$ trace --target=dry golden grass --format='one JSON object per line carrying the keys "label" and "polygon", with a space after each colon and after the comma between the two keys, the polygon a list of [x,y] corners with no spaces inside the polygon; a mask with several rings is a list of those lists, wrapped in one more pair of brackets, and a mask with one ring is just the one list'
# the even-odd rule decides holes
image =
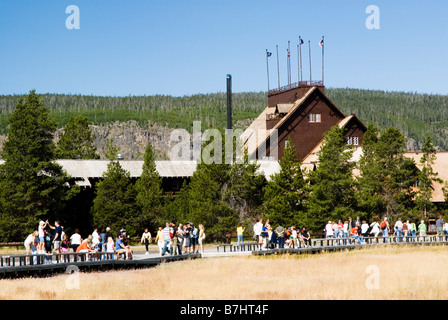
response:
{"label": "dry golden grass", "polygon": [[[37,299],[41,300],[54,299],[75,300],[80,299],[111,300],[126,299],[141,300],[145,299],[208,300],[276,300],[329,299],[348,300],[365,299],[369,300],[380,299],[448,299],[448,274],[444,271],[448,262],[447,246],[435,246],[433,247],[399,247],[365,248],[358,250],[312,255],[290,255],[259,257],[252,256],[244,257],[210,258],[168,263],[149,269],[85,273],[63,275],[47,278],[31,278],[0,281],[0,299]],[[369,289],[367,282],[373,274],[368,272],[372,266],[377,272],[379,289]],[[79,289],[70,289],[70,281],[79,276]]]}

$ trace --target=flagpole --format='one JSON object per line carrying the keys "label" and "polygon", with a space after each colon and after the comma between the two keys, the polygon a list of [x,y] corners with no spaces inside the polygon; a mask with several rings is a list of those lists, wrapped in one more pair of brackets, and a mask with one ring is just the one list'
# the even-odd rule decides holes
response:
{"label": "flagpole", "polygon": [[270,90],[269,79],[269,73],[268,58],[268,51],[266,48],[266,57],[267,73],[267,77],[268,91],[268,95]]}
{"label": "flagpole", "polygon": [[277,56],[277,63],[278,79],[278,89],[280,89],[280,80],[279,65],[279,60],[278,49],[278,45],[276,46]]}
{"label": "flagpole", "polygon": [[290,87],[291,85],[291,62],[290,55],[291,57],[290,50],[290,41],[288,41],[288,83]]}
{"label": "flagpole", "polygon": [[300,35],[299,38],[299,48],[300,64],[300,79],[301,83],[303,81],[302,66],[302,58],[301,49],[302,41]]}
{"label": "flagpole", "polygon": [[325,45],[324,40],[324,36],[322,36],[322,85],[324,85],[324,49]]}
{"label": "flagpole", "polygon": [[298,63],[298,84],[300,84],[300,60],[299,49],[299,45],[297,45],[297,57],[298,61],[297,59]]}
{"label": "flagpole", "polygon": [[310,87],[312,83],[312,70],[311,55],[311,51],[310,40],[308,41],[309,45],[309,55],[310,71]]}

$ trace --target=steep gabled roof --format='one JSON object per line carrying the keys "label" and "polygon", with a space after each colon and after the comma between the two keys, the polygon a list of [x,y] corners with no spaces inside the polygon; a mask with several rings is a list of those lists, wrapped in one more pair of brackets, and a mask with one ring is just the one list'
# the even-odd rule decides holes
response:
{"label": "steep gabled roof", "polygon": [[241,136],[243,147],[248,150],[249,157],[252,157],[261,146],[268,141],[273,131],[278,129],[302,107],[303,107],[313,93],[317,93],[335,112],[341,115],[341,117],[345,117],[345,116],[318,87],[310,87],[306,94],[292,104],[279,104],[276,106],[277,110],[282,109],[282,111],[289,110],[285,116],[279,120],[277,124],[271,129],[267,131],[266,122],[266,115],[273,112],[274,107],[267,107],[252,123],[243,133]]}
{"label": "steep gabled roof", "polygon": [[[302,163],[303,167],[309,170],[312,170],[314,166],[318,161],[318,154],[320,151],[322,147],[323,143],[323,138],[314,148],[302,161]],[[341,119],[338,123],[339,128],[343,128],[347,126],[351,121],[356,121],[361,124],[365,128],[364,124],[357,118],[355,114],[351,114],[343,119]],[[352,160],[357,162],[359,160],[361,153],[361,148],[357,147],[354,152],[352,159]]]}

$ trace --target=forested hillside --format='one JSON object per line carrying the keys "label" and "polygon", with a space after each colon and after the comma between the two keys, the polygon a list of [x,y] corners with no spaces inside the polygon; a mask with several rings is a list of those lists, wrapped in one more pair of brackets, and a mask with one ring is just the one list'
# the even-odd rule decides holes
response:
{"label": "forested hillside", "polygon": [[[97,96],[49,94],[41,94],[43,104],[51,109],[51,115],[56,121],[60,127],[64,127],[72,116],[81,114],[88,118],[91,124],[102,125],[118,121],[123,122],[135,120],[137,124],[143,127],[147,127],[149,122],[158,126],[170,128],[184,128],[190,131],[194,120],[201,121],[204,129],[210,127],[224,127],[226,123],[226,93],[221,93],[176,97],[160,95],[152,96],[105,97]],[[448,149],[448,96],[395,92],[374,91],[353,89],[338,89],[326,88],[326,94],[344,114],[356,113],[365,124],[372,122],[380,128],[391,126],[398,128],[406,137],[414,139],[421,145],[427,136],[431,136],[435,145],[445,150]],[[267,106],[267,97],[265,92],[233,93],[233,121],[236,128],[245,128]],[[8,131],[8,118],[22,96],[18,95],[2,95],[0,99],[0,134],[6,135]]]}

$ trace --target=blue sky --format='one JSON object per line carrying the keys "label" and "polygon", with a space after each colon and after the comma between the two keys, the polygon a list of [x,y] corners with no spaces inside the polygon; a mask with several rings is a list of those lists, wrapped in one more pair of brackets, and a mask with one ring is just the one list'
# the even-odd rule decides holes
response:
{"label": "blue sky", "polygon": [[[288,0],[192,0],[186,1],[126,0],[1,0],[0,5],[0,94],[23,94],[34,88],[39,93],[58,93],[118,96],[163,94],[178,96],[226,91],[226,74],[231,74],[233,92],[267,91],[266,61],[265,54],[266,48],[274,54],[269,60],[271,88],[277,86],[276,45],[279,45],[281,85],[287,85],[286,64],[286,47],[291,40],[291,58],[292,82],[297,81],[297,46],[299,34],[306,41],[302,49],[304,78],[309,79],[308,40],[311,40],[313,80],[321,80],[321,50],[318,45],[319,40],[325,35],[325,83],[327,87],[448,94],[448,0],[339,0],[296,1]],[[66,29],[66,8],[70,5],[77,5],[80,11],[80,30]],[[380,30],[370,30],[366,26],[368,5],[376,5],[380,11]]]}

